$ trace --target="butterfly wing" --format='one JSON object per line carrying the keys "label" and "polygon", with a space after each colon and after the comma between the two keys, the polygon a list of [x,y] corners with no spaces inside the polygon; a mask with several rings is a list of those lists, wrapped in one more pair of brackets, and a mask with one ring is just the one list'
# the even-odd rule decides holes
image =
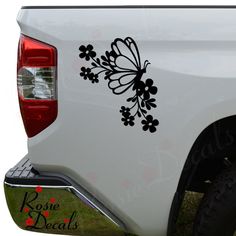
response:
{"label": "butterfly wing", "polygon": [[[141,69],[141,63],[139,51],[137,46],[135,42],[132,38],[128,37],[124,39],[125,40],[119,38],[114,41],[111,45],[112,50],[114,51],[117,56],[116,59],[115,63],[119,68],[119,61],[120,57],[126,58],[127,62],[128,60],[130,65],[131,64],[137,69],[135,70]],[[133,67],[127,67],[131,69]]]}
{"label": "butterfly wing", "polygon": [[125,40],[125,42],[127,46],[130,50],[132,54],[138,68],[141,68],[141,61],[139,51],[137,45],[134,40],[130,37],[127,37]]}
{"label": "butterfly wing", "polygon": [[109,81],[108,85],[110,89],[112,89],[113,93],[118,95],[123,93],[126,91],[135,84],[138,73],[141,69],[141,64],[139,52],[137,46],[135,42],[132,38],[128,37],[124,39],[124,40],[119,38],[114,41],[111,45],[112,51],[113,51],[113,55],[115,55],[115,59],[112,68],[112,72],[106,77]]}
{"label": "butterfly wing", "polygon": [[136,76],[137,76],[135,72],[130,72],[125,71],[121,72],[117,72],[110,75],[109,74],[108,81],[109,79],[108,86],[111,90],[112,90],[114,94],[119,95],[127,91],[130,87],[134,85]]}

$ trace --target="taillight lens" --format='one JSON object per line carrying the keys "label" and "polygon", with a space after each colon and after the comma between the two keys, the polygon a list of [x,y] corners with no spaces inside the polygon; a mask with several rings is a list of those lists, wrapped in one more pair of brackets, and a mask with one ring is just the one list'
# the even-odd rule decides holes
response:
{"label": "taillight lens", "polygon": [[23,35],[21,35],[19,43],[18,52],[17,79],[17,83],[20,107],[25,129],[28,137],[33,137],[54,122],[57,116],[57,52],[56,48],[52,46]]}

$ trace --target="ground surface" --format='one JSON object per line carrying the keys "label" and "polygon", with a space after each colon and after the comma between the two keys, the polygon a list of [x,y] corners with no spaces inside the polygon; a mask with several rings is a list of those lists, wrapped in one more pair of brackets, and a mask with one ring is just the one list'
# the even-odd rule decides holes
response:
{"label": "ground surface", "polygon": [[192,234],[192,229],[193,223],[197,209],[202,198],[202,194],[199,194],[191,192],[187,192],[184,199],[181,209],[177,224],[177,231],[174,236],[191,236]]}

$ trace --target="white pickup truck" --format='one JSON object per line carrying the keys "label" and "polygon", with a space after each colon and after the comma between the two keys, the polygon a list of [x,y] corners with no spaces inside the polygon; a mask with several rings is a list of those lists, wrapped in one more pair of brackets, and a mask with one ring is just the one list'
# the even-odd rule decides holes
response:
{"label": "white pickup truck", "polygon": [[87,236],[117,236],[124,235],[157,236],[173,235],[181,204],[187,190],[205,194],[197,212],[192,232],[193,236],[234,236],[236,228],[236,118],[236,7],[191,7],[187,6],[177,7],[140,6],[112,7],[27,7],[21,9],[17,19],[21,29],[18,53],[17,80],[20,108],[26,132],[28,136],[28,154],[13,168],[7,172],[5,179],[5,193],[9,209],[16,224],[23,229],[39,232]]}

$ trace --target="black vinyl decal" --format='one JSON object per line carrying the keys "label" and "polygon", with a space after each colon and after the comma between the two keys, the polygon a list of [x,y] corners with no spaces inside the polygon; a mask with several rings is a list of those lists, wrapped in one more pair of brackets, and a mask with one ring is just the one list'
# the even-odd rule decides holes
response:
{"label": "black vinyl decal", "polygon": [[94,50],[94,47],[90,44],[86,45],[82,45],[78,48],[80,52],[79,57],[88,61],[92,60],[91,67],[86,68],[82,66],[80,75],[81,75],[85,81],[87,79],[93,83],[98,83],[101,76],[108,81],[108,86],[114,94],[119,95],[123,94],[129,89],[134,92],[133,96],[127,98],[127,102],[132,104],[129,106],[121,106],[120,111],[122,115],[121,120],[125,126],[134,126],[136,117],[142,118],[143,131],[149,131],[152,133],[156,132],[156,128],[159,124],[159,120],[154,119],[152,115],[147,114],[149,109],[156,108],[156,99],[151,96],[156,95],[158,90],[153,81],[150,77],[143,81],[143,76],[147,71],[147,67],[150,63],[147,59],[142,66],[139,50],[136,43],[130,36],[124,39],[118,38],[111,43],[111,51],[107,51],[99,58]]}

